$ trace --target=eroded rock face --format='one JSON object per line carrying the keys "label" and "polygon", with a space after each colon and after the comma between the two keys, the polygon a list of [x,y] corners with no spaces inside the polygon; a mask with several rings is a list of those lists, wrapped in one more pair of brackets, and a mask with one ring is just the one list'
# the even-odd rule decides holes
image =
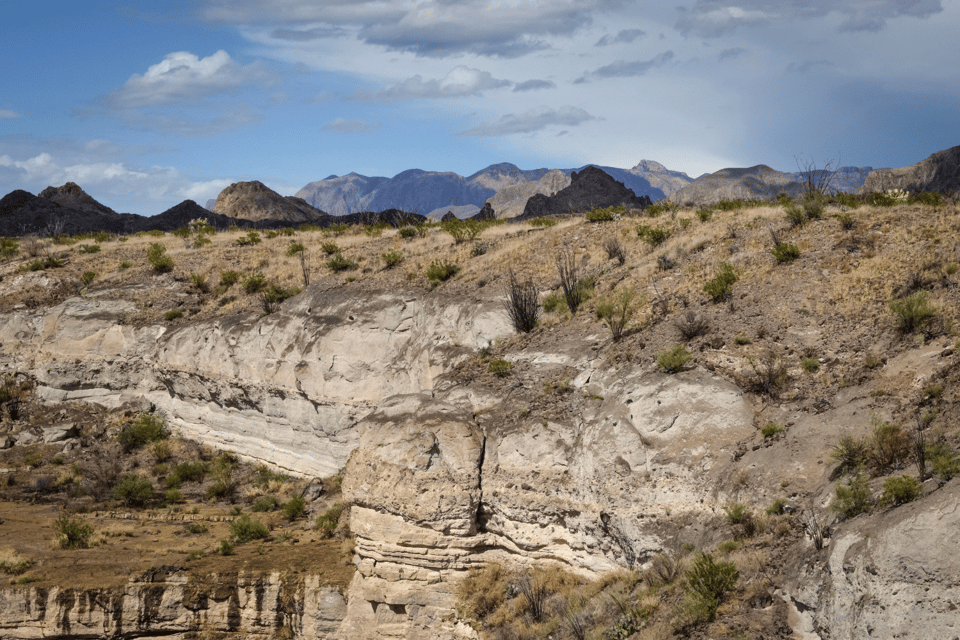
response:
{"label": "eroded rock face", "polygon": [[858,193],[867,194],[894,189],[918,192],[938,192],[953,198],[960,196],[960,145],[933,154],[921,162],[906,167],[890,169],[878,169],[871,172]]}
{"label": "eroded rock face", "polygon": [[211,576],[204,582],[192,582],[181,572],[158,569],[131,580],[125,587],[85,590],[50,588],[9,588],[0,590],[0,640],[19,640],[31,638],[46,638],[176,636],[205,629],[214,632],[239,632],[250,638],[266,640],[285,627],[297,637],[336,640],[338,629],[346,613],[346,599],[337,588],[322,586],[317,576],[285,576],[280,574]]}

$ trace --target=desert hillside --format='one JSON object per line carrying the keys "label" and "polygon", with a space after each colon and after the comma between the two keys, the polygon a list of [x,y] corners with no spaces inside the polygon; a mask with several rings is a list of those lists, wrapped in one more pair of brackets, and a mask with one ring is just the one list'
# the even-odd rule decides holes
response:
{"label": "desert hillside", "polygon": [[956,622],[960,429],[957,424],[960,300],[960,205],[934,194],[893,193],[718,203],[691,210],[667,202],[641,209],[610,208],[512,223],[500,221],[219,230],[199,220],[174,232],[5,238],[0,259],[0,570],[10,578],[0,589],[0,638],[167,635],[196,638],[772,638],[951,637]]}

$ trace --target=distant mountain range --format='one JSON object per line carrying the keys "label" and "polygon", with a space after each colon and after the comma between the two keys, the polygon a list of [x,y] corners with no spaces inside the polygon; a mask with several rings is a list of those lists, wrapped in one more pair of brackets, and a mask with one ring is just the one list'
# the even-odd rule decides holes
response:
{"label": "distant mountain range", "polygon": [[[548,173],[549,169],[522,170],[510,163],[499,163],[487,167],[467,177],[451,172],[438,172],[413,169],[402,172],[392,178],[364,176],[354,173],[343,176],[332,176],[309,184],[294,194],[314,207],[335,215],[367,210],[374,211],[392,207],[438,218],[449,210],[462,217],[478,210],[505,188],[538,181]],[[657,162],[644,160],[629,170],[599,165],[588,165],[573,169],[560,169],[568,178],[573,171],[579,172],[588,166],[595,166],[622,183],[640,197],[647,195],[654,201],[662,199],[693,180],[683,172],[669,170]],[[491,202],[498,216],[503,217],[495,203]],[[519,204],[518,210],[523,211],[523,204]]]}

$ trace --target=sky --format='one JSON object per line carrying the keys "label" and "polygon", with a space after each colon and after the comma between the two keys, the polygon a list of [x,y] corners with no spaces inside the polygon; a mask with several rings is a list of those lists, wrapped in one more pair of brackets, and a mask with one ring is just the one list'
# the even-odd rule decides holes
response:
{"label": "sky", "polygon": [[960,69],[956,43],[960,28],[960,0],[670,0],[658,2],[611,0],[238,0],[94,1],[0,0],[0,196],[18,188],[34,193],[72,181],[115,211],[155,215],[189,198],[203,204],[233,182],[257,179],[286,196],[310,182],[348,173],[390,177],[411,168],[469,175],[493,163],[510,162],[523,169],[578,167],[589,163],[628,168],[647,158],[694,177],[723,168],[762,165],[793,172],[799,164],[887,167],[905,166],[960,143]]}

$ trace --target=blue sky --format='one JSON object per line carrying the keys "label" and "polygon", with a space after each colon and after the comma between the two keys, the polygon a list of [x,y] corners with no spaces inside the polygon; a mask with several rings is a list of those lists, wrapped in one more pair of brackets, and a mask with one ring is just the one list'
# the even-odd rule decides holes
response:
{"label": "blue sky", "polygon": [[796,170],[796,158],[861,166],[903,166],[960,143],[960,70],[955,43],[960,30],[960,0],[683,0],[649,3],[614,0],[172,0],[165,2],[0,0],[0,195],[19,188],[34,192],[72,180],[114,210],[154,215],[188,198],[203,203],[234,181],[258,179],[287,196],[313,180],[349,173],[392,176],[406,169],[448,170],[467,175],[495,162],[511,162],[525,169],[602,164],[627,168],[646,158],[695,176],[725,167],[767,164],[781,170]]}

